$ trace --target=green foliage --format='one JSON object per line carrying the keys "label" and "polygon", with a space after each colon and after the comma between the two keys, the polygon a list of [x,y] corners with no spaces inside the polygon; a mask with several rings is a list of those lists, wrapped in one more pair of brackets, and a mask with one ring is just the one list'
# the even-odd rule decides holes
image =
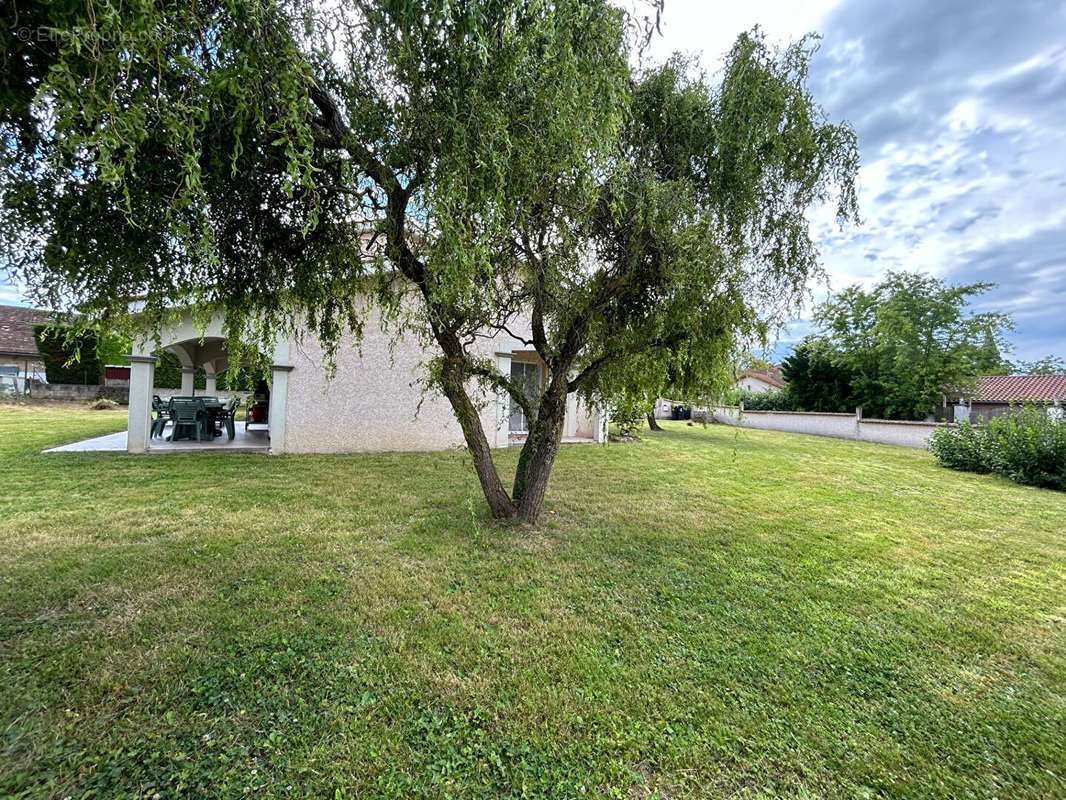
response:
{"label": "green foliage", "polygon": [[996,333],[990,329],[986,329],[981,343],[974,351],[972,369],[975,376],[1007,375],[1011,373],[1012,364],[1002,356]]}
{"label": "green foliage", "polygon": [[797,407],[796,400],[787,388],[778,389],[776,388],[765,391],[758,391],[742,390],[739,394],[739,399],[745,410],[776,410],[787,411],[802,410]]}
{"label": "green foliage", "polygon": [[937,429],[930,439],[930,448],[944,466],[956,469],[1000,474],[1022,484],[1061,490],[1066,490],[1066,423],[1054,421],[1045,411],[1034,408],[1024,408],[990,419],[984,426],[973,426],[966,420],[956,426]]}
{"label": "green foliage", "polygon": [[851,370],[835,359],[826,341],[818,337],[808,337],[795,348],[782,362],[782,375],[788,383],[787,391],[795,410],[819,412],[845,412],[853,410],[857,404],[852,384]]}
{"label": "green foliage", "polygon": [[985,429],[971,424],[969,420],[962,420],[953,427],[938,427],[932,433],[929,440],[929,448],[943,466],[953,469],[981,473],[991,472],[986,445]]}
{"label": "green foliage", "polygon": [[102,365],[97,354],[98,337],[94,331],[68,326],[44,324],[34,325],[34,336],[41,359],[45,366],[48,383],[92,385],[100,383],[102,375]]}
{"label": "green foliage", "polygon": [[252,391],[262,379],[269,383],[270,375],[269,367],[258,367],[232,366],[218,374],[216,384],[218,389],[233,391]]}
{"label": "green foliage", "polygon": [[1017,375],[1055,375],[1066,374],[1066,360],[1053,355],[1048,355],[1041,359],[1031,362],[1020,361],[1013,365],[1011,372]]}
{"label": "green foliage", "polygon": [[[181,364],[176,355],[164,350],[155,352],[156,359],[154,383],[155,387],[164,388],[178,389],[182,386],[181,375]],[[206,386],[206,377],[203,368],[197,368],[194,378],[194,388],[203,390]]]}
{"label": "green foliage", "polygon": [[132,344],[129,338],[114,332],[108,331],[100,334],[98,338],[97,355],[101,365],[128,365],[129,361],[126,357],[131,351]]}
{"label": "green foliage", "polygon": [[849,287],[817,308],[814,317],[820,327],[823,344],[833,363],[846,369],[855,404],[863,407],[865,416],[892,419],[922,419],[935,407],[946,387],[967,388],[990,364],[993,348],[997,353],[1005,332],[1013,328],[1009,316],[992,312],[969,314],[966,309],[970,300],[991,288],[991,283],[950,286],[935,278],[918,273],[889,272],[885,279],[868,291],[859,286]]}
{"label": "green foliage", "polygon": [[[471,0],[463,3],[356,0],[324,6],[311,0],[227,0],[209,4],[163,0],[91,0],[56,14],[57,50],[24,112],[36,119],[43,138],[4,150],[4,214],[0,216],[0,257],[47,307],[76,304],[88,323],[128,324],[130,303],[140,307],[138,322],[157,333],[182,305],[203,316],[220,309],[233,346],[243,339],[265,351],[279,330],[309,329],[331,359],[343,333],[361,334],[372,305],[391,332],[413,334],[443,353],[425,377],[448,397],[473,450],[486,441],[467,389],[473,379],[518,397],[522,390],[477,356],[476,341],[530,319],[526,345],[536,350],[551,373],[515,476],[514,501],[522,497],[528,465],[554,457],[553,438],[569,392],[608,406],[623,393],[653,397],[667,380],[695,396],[719,391],[740,344],[761,340],[797,307],[818,265],[805,214],[816,203],[834,204],[841,224],[855,218],[858,151],[851,127],[829,122],[806,86],[811,39],[777,50],[757,31],[739,36],[716,82],[682,58],[639,71],[630,66],[634,32],[648,27],[605,0]],[[500,478],[482,474],[487,497]],[[512,499],[490,500],[504,514]]]}
{"label": "green foliage", "polygon": [[774,368],[774,364],[764,358],[747,351],[743,353],[738,363],[738,367],[742,370],[769,371]]}
{"label": "green foliage", "polygon": [[644,397],[634,396],[621,399],[611,410],[610,420],[617,428],[620,435],[625,436],[634,436],[641,428],[647,416],[653,410]]}

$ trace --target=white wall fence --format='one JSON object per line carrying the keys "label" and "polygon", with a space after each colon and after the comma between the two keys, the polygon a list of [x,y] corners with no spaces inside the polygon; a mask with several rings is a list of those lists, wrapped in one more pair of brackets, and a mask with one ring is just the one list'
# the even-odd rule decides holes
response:
{"label": "white wall fence", "polygon": [[[0,376],[0,394],[7,392],[19,395],[25,394],[34,399],[87,402],[101,398],[111,399],[121,404],[127,404],[129,396],[128,380],[124,385],[74,384],[31,384],[28,393],[22,383],[16,388],[13,376]],[[235,395],[245,402],[251,396],[251,392],[242,390],[238,391],[217,390],[209,394],[225,402]],[[166,400],[181,393],[182,389],[155,387],[152,393]],[[204,389],[196,389],[195,395],[208,395]]]}
{"label": "white wall fence", "polygon": [[921,422],[863,419],[860,408],[853,413],[834,413],[743,410],[734,406],[723,406],[713,409],[713,419],[721,423],[750,428],[772,430],[917,448],[927,448],[930,434],[936,429],[952,423]]}

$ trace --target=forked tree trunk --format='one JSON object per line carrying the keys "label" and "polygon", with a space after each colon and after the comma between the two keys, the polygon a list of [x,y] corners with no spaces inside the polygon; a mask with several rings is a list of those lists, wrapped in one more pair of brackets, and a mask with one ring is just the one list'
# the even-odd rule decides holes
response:
{"label": "forked tree trunk", "polygon": [[551,470],[559,448],[566,412],[566,379],[555,379],[542,397],[537,416],[532,425],[521,452],[516,472],[513,494],[518,517],[528,524],[536,524],[541,512]]}
{"label": "forked tree trunk", "polygon": [[662,429],[658,423],[653,412],[646,415],[650,431],[661,431]]}
{"label": "forked tree trunk", "polygon": [[454,362],[446,364],[442,378],[442,387],[460,425],[480,483],[493,517],[499,519],[510,519],[516,515],[516,505],[507,494],[493,460],[490,446],[486,436],[476,407],[469,397],[462,379],[460,368]]}

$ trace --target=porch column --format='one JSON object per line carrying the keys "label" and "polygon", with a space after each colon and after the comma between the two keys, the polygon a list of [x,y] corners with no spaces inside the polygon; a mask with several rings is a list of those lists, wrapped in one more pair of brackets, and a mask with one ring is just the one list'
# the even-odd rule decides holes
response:
{"label": "porch column", "polygon": [[576,392],[571,392],[567,394],[566,409],[566,414],[564,424],[564,436],[570,438],[577,436],[577,417],[578,405]]}
{"label": "porch column", "polygon": [[284,452],[285,446],[285,427],[288,385],[289,373],[293,370],[293,365],[279,364],[271,364],[271,384],[268,417],[268,434],[270,438],[270,449],[272,453]]}
{"label": "porch column", "polygon": [[217,377],[213,371],[208,372],[205,368],[205,394],[209,396],[214,396],[217,392],[217,385],[216,387]]}
{"label": "porch column", "polygon": [[602,406],[594,408],[593,414],[595,435],[594,438],[596,443],[602,444],[608,442],[608,431],[609,417],[608,410]]}
{"label": "porch column", "polygon": [[149,356],[127,355],[127,359],[131,362],[128,413],[127,450],[131,453],[143,453],[148,450],[150,439],[151,417],[151,403],[153,392],[155,366],[157,358]]}
{"label": "porch column", "polygon": [[189,367],[181,367],[181,396],[194,396],[194,388],[195,368]]}
{"label": "porch column", "polygon": [[[506,391],[500,390],[496,396],[496,418],[497,424],[494,445],[497,449],[509,446],[509,422],[511,403],[510,395]],[[513,354],[509,352],[496,352],[497,367],[501,375],[510,378],[511,363]]]}

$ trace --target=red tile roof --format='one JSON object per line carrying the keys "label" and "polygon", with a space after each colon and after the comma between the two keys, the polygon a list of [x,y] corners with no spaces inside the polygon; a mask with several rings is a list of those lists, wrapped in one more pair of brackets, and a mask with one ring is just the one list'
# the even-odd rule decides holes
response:
{"label": "red tile roof", "polygon": [[1066,375],[1023,375],[1019,376],[987,376],[978,378],[973,402],[982,403],[1003,403],[1027,401],[1039,401],[1048,402],[1056,399],[1066,402]]}
{"label": "red tile roof", "polygon": [[787,382],[783,378],[780,367],[774,366],[769,370],[743,370],[737,374],[737,380],[747,377],[758,379],[778,388],[783,388],[787,386]]}
{"label": "red tile roof", "polygon": [[0,354],[38,358],[38,353],[32,327],[36,324],[48,322],[52,319],[52,314],[46,311],[30,308],[14,306],[0,306]]}

